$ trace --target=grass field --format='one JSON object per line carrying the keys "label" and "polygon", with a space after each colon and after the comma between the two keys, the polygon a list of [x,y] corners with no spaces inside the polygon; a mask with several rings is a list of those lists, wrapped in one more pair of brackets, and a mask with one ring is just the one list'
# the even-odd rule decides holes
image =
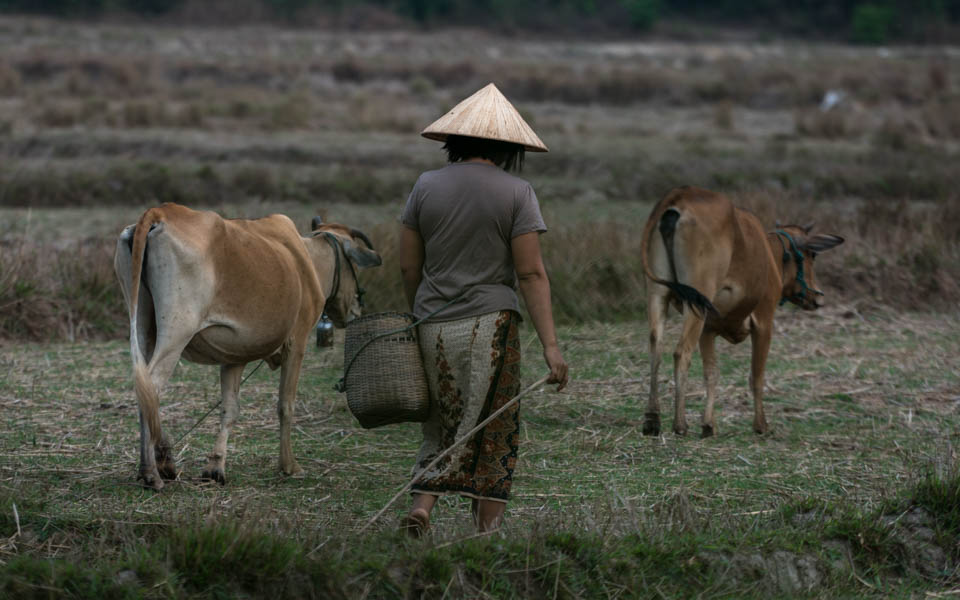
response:
{"label": "grass field", "polygon": [[[333,32],[304,29],[163,27],[2,17],[0,21],[0,598],[216,598],[239,597],[425,598],[956,597],[960,590],[960,456],[960,63],[955,46],[869,48],[733,35],[728,39],[553,40],[470,31]],[[138,430],[127,343],[127,319],[111,264],[116,234],[150,206],[172,200],[239,218],[286,213],[302,228],[316,214],[366,230],[384,257],[384,266],[361,273],[372,311],[404,308],[394,248],[401,207],[418,173],[443,163],[439,147],[416,133],[453,103],[491,80],[499,84],[552,150],[529,158],[522,174],[534,184],[550,231],[542,238],[563,348],[574,380],[564,393],[539,392],[525,402],[519,468],[503,531],[476,539],[464,500],[444,499],[435,514],[435,533],[418,543],[395,531],[403,502],[362,535],[357,530],[406,482],[420,436],[415,424],[360,430],[332,386],[342,373],[342,336],[334,350],[309,352],[298,394],[294,451],[305,473],[290,479],[277,471],[276,374],[261,368],[241,389],[241,416],[231,436],[225,487],[198,479],[216,431],[216,414],[185,435],[219,397],[216,370],[182,362],[163,397],[160,414],[174,444],[181,479],[157,494],[137,486]],[[640,435],[649,381],[643,281],[638,264],[640,230],[655,200],[683,183],[724,191],[767,223],[818,221],[817,230],[847,239],[816,263],[828,307],[814,314],[780,308],[768,372],[766,436],[753,435],[747,384],[749,345],[721,348],[719,435],[714,438]],[[538,342],[529,326],[524,330],[525,382],[541,375]],[[702,403],[699,359],[694,359],[687,419],[695,431]],[[669,399],[672,370],[667,356],[660,384]],[[830,90],[845,93],[836,108],[820,108]]]}
{"label": "grass field", "polygon": [[[637,232],[653,203],[676,185],[696,185],[728,193],[760,214],[765,222],[818,221],[849,240],[823,267],[833,295],[858,306],[863,301],[907,309],[951,310],[960,296],[960,169],[960,66],[954,46],[867,48],[795,41],[560,40],[500,37],[477,31],[355,33],[252,27],[229,29],[159,27],[0,17],[0,338],[38,341],[112,339],[125,334],[125,323],[109,262],[116,234],[149,206],[169,200],[235,217],[256,217],[274,211],[292,215],[302,228],[315,213],[368,230],[389,254],[396,218],[417,175],[444,162],[438,145],[417,135],[420,129],[467,94],[494,80],[515,103],[552,150],[548,155],[529,156],[523,173],[535,187],[551,228],[546,257],[564,322],[627,320],[642,317],[642,279],[636,275]],[[394,309],[401,294],[395,268],[371,272],[371,310]],[[826,111],[819,107],[829,91],[843,92],[842,102]]]}
{"label": "grass field", "polygon": [[[135,484],[138,429],[130,392],[128,350],[123,342],[18,346],[0,351],[2,526],[0,591],[35,597],[103,594],[107,597],[212,597],[244,593],[357,597],[505,597],[600,597],[834,595],[922,596],[958,586],[957,448],[960,425],[960,330],[957,319],[910,314],[861,314],[843,305],[815,315],[782,308],[770,364],[767,409],[772,431],[761,438],[750,431],[751,409],[745,384],[749,347],[726,347],[721,362],[720,436],[709,440],[640,434],[647,381],[646,324],[634,322],[561,328],[564,350],[573,369],[573,382],[565,392],[540,391],[524,404],[520,464],[502,535],[474,540],[465,501],[446,498],[436,512],[434,533],[424,542],[407,541],[394,531],[406,501],[399,503],[369,532],[356,532],[400,487],[410,472],[419,436],[416,424],[360,430],[332,386],[341,373],[342,353],[338,349],[310,351],[298,395],[294,447],[305,474],[289,479],[277,471],[276,374],[260,369],[241,389],[241,417],[230,440],[226,487],[198,480],[216,430],[216,414],[174,447],[182,479],[157,495]],[[217,370],[182,362],[163,399],[163,423],[174,440],[185,434],[218,398]],[[524,333],[525,379],[532,382],[542,370],[534,334]],[[697,422],[702,389],[694,388],[687,419]]]}

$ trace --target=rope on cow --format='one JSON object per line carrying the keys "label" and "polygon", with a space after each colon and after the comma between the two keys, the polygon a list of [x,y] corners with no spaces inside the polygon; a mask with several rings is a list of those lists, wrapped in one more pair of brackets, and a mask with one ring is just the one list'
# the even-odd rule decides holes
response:
{"label": "rope on cow", "polygon": [[[341,262],[340,255],[342,251],[356,286],[356,295],[358,304],[362,309],[364,305],[363,297],[366,292],[360,285],[359,279],[350,258],[346,254],[342,246],[342,242],[333,234],[329,232],[322,232],[322,234],[331,247],[335,257],[335,264],[334,281],[332,291],[327,300],[328,302],[338,295],[341,279]],[[314,234],[315,237],[321,234]]]}
{"label": "rope on cow", "polygon": [[797,268],[796,280],[801,287],[800,292],[789,297],[782,297],[779,304],[781,306],[788,301],[802,301],[806,296],[806,292],[808,291],[816,295],[823,295],[823,293],[808,286],[804,276],[804,257],[793,237],[787,231],[778,228],[775,232],[783,250],[783,260],[785,264],[789,260],[790,256],[781,236],[785,237],[789,242]]}
{"label": "rope on cow", "polygon": [[[185,438],[197,427],[218,407],[222,404],[223,399],[222,398],[212,406],[196,423],[174,443],[174,446],[178,445]],[[266,362],[262,359],[259,364],[241,381],[241,386]]]}

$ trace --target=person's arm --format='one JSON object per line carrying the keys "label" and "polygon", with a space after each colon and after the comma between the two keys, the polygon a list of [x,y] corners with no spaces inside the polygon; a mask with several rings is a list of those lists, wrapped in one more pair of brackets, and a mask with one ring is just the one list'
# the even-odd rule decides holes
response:
{"label": "person's arm", "polygon": [[418,232],[403,225],[399,243],[399,261],[405,294],[409,307],[413,310],[416,293],[422,278],[422,270],[424,259],[424,246],[422,238]]}
{"label": "person's arm", "polygon": [[542,260],[540,249],[538,232],[531,232],[515,236],[511,242],[514,266],[519,281],[519,289],[543,348],[545,360],[550,371],[549,383],[558,383],[558,392],[565,387],[568,381],[568,366],[564,360],[558,344],[552,312],[549,281]]}

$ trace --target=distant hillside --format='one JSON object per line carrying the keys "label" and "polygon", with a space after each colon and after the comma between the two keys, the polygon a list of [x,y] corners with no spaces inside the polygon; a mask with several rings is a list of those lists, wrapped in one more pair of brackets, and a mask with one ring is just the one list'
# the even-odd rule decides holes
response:
{"label": "distant hillside", "polygon": [[578,33],[591,35],[624,34],[654,30],[669,35],[702,35],[702,27],[731,27],[759,30],[766,35],[783,35],[879,44],[890,42],[939,43],[957,40],[960,33],[960,0],[807,0],[800,2],[785,0],[526,0],[520,3],[509,0],[0,0],[0,12],[45,14],[63,17],[102,18],[144,18],[211,25],[274,22],[342,29],[370,29],[454,26],[470,25],[502,31],[550,33]]}

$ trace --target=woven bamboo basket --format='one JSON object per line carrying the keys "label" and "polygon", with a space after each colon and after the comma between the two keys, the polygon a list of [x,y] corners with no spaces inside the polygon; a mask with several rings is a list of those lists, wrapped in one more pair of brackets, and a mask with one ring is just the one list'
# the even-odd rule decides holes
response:
{"label": "woven bamboo basket", "polygon": [[344,375],[343,386],[346,392],[348,408],[363,428],[373,428],[393,423],[426,421],[429,413],[429,390],[412,315],[398,312],[387,312],[368,315],[354,320],[347,325],[344,352]]}

